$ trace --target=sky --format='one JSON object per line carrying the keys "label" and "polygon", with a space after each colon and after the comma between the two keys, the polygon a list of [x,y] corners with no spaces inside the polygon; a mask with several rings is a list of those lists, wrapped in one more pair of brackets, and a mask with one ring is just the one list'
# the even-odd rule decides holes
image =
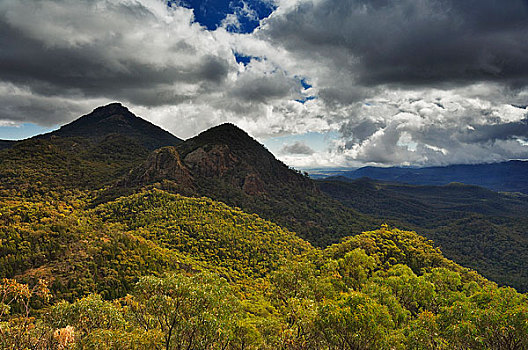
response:
{"label": "sky", "polygon": [[288,165],[303,168],[407,165],[419,166],[490,162],[528,158],[528,0],[232,0],[0,0],[0,139],[20,139],[58,128],[101,105],[117,101],[122,103],[134,113],[183,138],[191,137],[208,128],[224,122],[232,122],[248,132]]}

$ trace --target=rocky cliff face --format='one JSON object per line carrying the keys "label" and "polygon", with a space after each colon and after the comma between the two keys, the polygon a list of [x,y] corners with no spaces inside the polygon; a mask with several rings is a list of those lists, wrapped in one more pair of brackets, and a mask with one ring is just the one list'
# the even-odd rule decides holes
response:
{"label": "rocky cliff face", "polygon": [[210,129],[193,138],[188,140],[177,146],[177,150],[183,155],[183,162],[190,170],[193,175],[199,177],[214,178],[242,190],[247,194],[252,195],[266,194],[273,190],[283,186],[293,187],[309,192],[318,192],[317,186],[310,179],[291,169],[277,159],[262,145],[236,126],[228,123]]}
{"label": "rocky cliff face", "polygon": [[230,170],[234,168],[240,161],[235,155],[234,156],[227,145],[213,145],[207,152],[205,147],[200,147],[187,154],[184,159],[185,164],[197,175],[209,177],[222,177]]}
{"label": "rocky cliff face", "polygon": [[128,187],[133,186],[149,184],[165,180],[169,180],[184,187],[193,187],[193,179],[189,171],[182,162],[178,153],[175,148],[171,146],[167,146],[156,150],[152,152],[148,159],[139,167],[131,171],[121,184]]}
{"label": "rocky cliff face", "polygon": [[231,151],[230,147],[226,145],[215,145],[211,147],[201,147],[187,154],[184,160],[185,165],[190,169],[193,174],[203,177],[221,179],[233,186],[237,188],[241,188],[246,194],[253,195],[263,194],[267,192],[266,185],[259,175],[256,169]]}

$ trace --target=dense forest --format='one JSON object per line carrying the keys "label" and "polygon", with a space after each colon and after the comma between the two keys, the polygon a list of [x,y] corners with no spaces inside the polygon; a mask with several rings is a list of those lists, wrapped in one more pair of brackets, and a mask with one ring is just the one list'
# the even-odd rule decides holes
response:
{"label": "dense forest", "polygon": [[518,193],[496,192],[479,187],[455,183],[442,186],[421,186],[377,181],[366,178],[351,181],[335,178],[317,182],[322,191],[344,204],[367,215],[381,217],[399,227],[414,230],[425,235],[441,247],[446,256],[465,266],[473,268],[498,283],[513,286],[521,291],[528,291],[528,261],[525,256],[528,251],[528,195]]}
{"label": "dense forest", "polygon": [[6,349],[59,349],[74,348],[97,349],[279,349],[372,349],[413,348],[522,349],[528,346],[528,298],[509,287],[501,287],[443,257],[440,251],[418,234],[386,227],[350,237],[325,249],[315,248],[294,234],[258,217],[205,198],[189,198],[159,190],[151,190],[86,209],[81,197],[71,200],[48,198],[35,201],[21,198],[2,201],[0,253],[3,279],[0,287],[2,347]]}
{"label": "dense forest", "polygon": [[[150,126],[137,128],[141,122],[115,104],[82,118],[82,123],[34,139],[10,144],[0,152],[0,349],[393,349],[528,349],[528,296],[508,286],[500,286],[476,272],[446,258],[436,244],[414,231],[400,229],[412,221],[411,211],[401,226],[353,209],[323,193],[311,179],[275,160],[271,154],[234,126],[224,125],[184,142]],[[100,124],[97,138],[89,135],[90,120]],[[508,202],[513,206],[523,204],[519,197]],[[460,218],[475,229],[469,216]]]}

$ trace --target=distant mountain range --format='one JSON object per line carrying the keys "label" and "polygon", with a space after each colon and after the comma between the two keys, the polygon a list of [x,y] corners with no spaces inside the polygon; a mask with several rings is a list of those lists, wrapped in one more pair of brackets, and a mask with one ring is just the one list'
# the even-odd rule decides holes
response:
{"label": "distant mountain range", "polygon": [[444,185],[453,182],[458,182],[466,184],[480,186],[497,191],[517,192],[528,193],[528,161],[512,160],[506,162],[483,164],[469,164],[419,168],[401,167],[364,167],[352,170],[339,170],[328,172],[319,171],[314,173],[314,178],[324,178],[330,176],[340,176],[344,178],[340,180],[355,179],[366,177],[383,181],[396,182],[419,185]]}

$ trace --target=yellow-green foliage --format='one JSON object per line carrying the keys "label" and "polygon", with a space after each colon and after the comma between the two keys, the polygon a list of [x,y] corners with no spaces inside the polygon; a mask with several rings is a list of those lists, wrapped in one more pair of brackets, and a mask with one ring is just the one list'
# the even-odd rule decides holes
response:
{"label": "yellow-green foliage", "polygon": [[9,194],[0,203],[0,241],[1,277],[9,277],[0,282],[0,336],[2,349],[177,349],[182,348],[211,349],[528,349],[528,297],[510,288],[499,288],[476,273],[446,259],[432,243],[414,232],[391,229],[386,226],[351,237],[325,249],[316,249],[292,233],[258,217],[206,198],[189,198],[156,190],[150,190],[91,208],[85,194],[30,199]]}
{"label": "yellow-green foliage", "polygon": [[0,203],[0,277],[17,277],[23,281],[29,282],[44,278],[49,282],[50,288],[57,298],[72,300],[92,292],[102,293],[107,299],[125,295],[141,275],[157,274],[180,269],[184,266],[192,266],[196,262],[187,254],[183,254],[159,246],[151,241],[126,231],[121,224],[105,224],[90,210],[83,209],[87,202],[82,198],[67,202],[52,198],[35,201],[15,197],[5,198]]}
{"label": "yellow-green foliage", "polygon": [[158,189],[120,199],[93,209],[86,209],[86,197],[64,200],[51,198],[33,201],[20,197],[6,198],[0,205],[0,277],[20,277],[24,282],[46,277],[57,297],[72,300],[91,292],[97,292],[108,298],[124,296],[141,276],[181,270],[196,271],[207,269],[231,279],[263,277],[281,264],[314,249],[294,234],[258,217],[205,198],[198,199],[169,194]]}
{"label": "yellow-green foliage", "polygon": [[87,138],[81,137],[56,137],[37,139],[31,139],[19,142],[11,148],[0,150],[0,176],[3,188],[14,188],[25,193],[29,197],[37,193],[47,193],[51,190],[76,189],[97,189],[123,175],[143,160],[149,152],[135,140],[122,135],[110,135],[98,144]]}
{"label": "yellow-green foliage", "polygon": [[163,247],[189,254],[196,259],[224,269],[232,277],[263,277],[285,260],[291,260],[296,256],[313,249],[310,244],[299,238],[295,234],[257,216],[244,213],[240,210],[231,208],[222,203],[205,198],[191,198],[171,194],[158,190],[154,190],[119,199],[114,202],[97,207],[96,214],[106,223],[124,223],[128,232],[155,242]]}

